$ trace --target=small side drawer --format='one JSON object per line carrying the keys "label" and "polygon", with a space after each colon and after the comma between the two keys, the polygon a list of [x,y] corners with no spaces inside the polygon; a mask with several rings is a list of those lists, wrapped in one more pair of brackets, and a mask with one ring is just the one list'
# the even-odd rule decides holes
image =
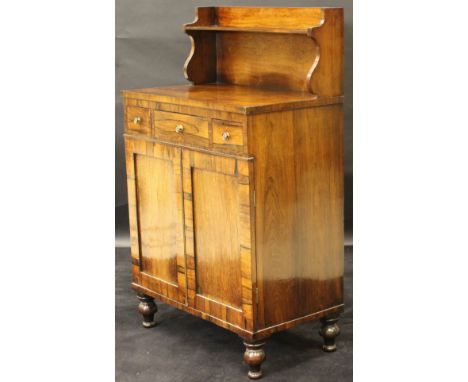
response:
{"label": "small side drawer", "polygon": [[242,153],[244,144],[243,133],[243,127],[239,125],[230,122],[218,120],[212,120],[213,136],[213,148],[218,150],[223,151],[234,153]]}
{"label": "small side drawer", "polygon": [[150,110],[144,108],[132,106],[127,106],[126,111],[126,129],[148,135],[152,135],[151,134]]}
{"label": "small side drawer", "polygon": [[161,140],[200,146],[207,147],[209,146],[209,124],[207,119],[181,114],[158,111],[154,111],[153,116],[153,133],[156,138]]}

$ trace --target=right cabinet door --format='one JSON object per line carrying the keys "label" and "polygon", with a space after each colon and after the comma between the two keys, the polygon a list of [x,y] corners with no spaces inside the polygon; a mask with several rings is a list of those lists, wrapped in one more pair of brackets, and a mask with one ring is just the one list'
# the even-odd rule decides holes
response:
{"label": "right cabinet door", "polygon": [[183,167],[183,182],[187,270],[188,304],[196,309],[204,312],[214,318],[239,327],[251,330],[253,317],[252,268],[251,232],[252,200],[253,195],[250,188],[251,170],[251,163],[246,160],[207,154],[183,149],[182,157]]}

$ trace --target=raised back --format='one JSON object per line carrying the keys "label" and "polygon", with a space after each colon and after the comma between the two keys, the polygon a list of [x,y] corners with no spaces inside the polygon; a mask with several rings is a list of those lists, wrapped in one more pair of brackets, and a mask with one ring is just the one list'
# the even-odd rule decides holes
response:
{"label": "raised back", "polygon": [[195,84],[224,83],[275,89],[304,91],[323,96],[342,96],[343,48],[343,8],[267,8],[245,7],[199,7],[197,11],[197,16],[193,23],[185,25],[185,31],[192,39],[192,48],[184,67],[185,77]]}
{"label": "raised back", "polygon": [[323,10],[320,8],[263,8],[241,7],[218,7],[213,10],[215,19],[215,23],[220,26],[264,28],[297,29],[306,29],[311,27],[320,25],[323,18]]}

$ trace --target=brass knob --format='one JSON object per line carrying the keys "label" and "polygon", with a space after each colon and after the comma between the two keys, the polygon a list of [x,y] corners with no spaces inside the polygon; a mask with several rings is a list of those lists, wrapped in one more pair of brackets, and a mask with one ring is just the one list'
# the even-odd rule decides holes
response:
{"label": "brass knob", "polygon": [[138,116],[133,119],[133,123],[138,124],[140,124],[142,120],[142,118]]}
{"label": "brass knob", "polygon": [[175,130],[177,134],[178,132],[179,134],[183,132],[184,128],[183,126],[179,124],[178,126],[177,124]]}
{"label": "brass knob", "polygon": [[230,139],[230,133],[228,132],[223,132],[222,137],[223,140],[226,141]]}

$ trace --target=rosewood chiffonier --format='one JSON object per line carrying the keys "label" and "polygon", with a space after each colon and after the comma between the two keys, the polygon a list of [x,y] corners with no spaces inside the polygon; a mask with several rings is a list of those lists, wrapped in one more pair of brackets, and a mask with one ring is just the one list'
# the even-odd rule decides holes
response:
{"label": "rosewood chiffonier", "polygon": [[154,327],[157,309],[154,298],[236,333],[243,339],[245,346],[244,360],[249,368],[248,376],[253,379],[261,378],[261,364],[265,358],[264,342],[270,334],[316,319],[322,322],[320,333],[324,340],[323,351],[335,351],[335,337],[339,334],[338,316],[343,310],[343,144],[342,140],[343,64],[343,10],[339,8],[276,8],[198,7],[195,21],[183,27],[193,44],[183,70],[190,85],[151,88],[124,91],[125,136],[131,240],[133,287],[138,295],[144,328]]}

